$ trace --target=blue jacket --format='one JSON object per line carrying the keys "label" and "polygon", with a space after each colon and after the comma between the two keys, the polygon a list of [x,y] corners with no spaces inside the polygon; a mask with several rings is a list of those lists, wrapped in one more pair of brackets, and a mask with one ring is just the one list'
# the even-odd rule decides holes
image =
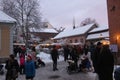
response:
{"label": "blue jacket", "polygon": [[120,67],[119,67],[117,68],[116,68],[114,72],[114,76],[115,80],[120,80]]}
{"label": "blue jacket", "polygon": [[34,61],[30,60],[32,61],[26,61],[25,64],[25,73],[26,77],[34,77],[35,75],[35,65]]}

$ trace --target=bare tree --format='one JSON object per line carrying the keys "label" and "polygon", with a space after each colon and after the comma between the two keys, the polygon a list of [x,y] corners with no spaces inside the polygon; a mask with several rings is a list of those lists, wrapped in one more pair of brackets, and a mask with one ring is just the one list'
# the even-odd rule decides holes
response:
{"label": "bare tree", "polygon": [[93,23],[97,24],[95,19],[87,18],[83,20],[80,24],[80,26],[83,26]]}
{"label": "bare tree", "polygon": [[40,9],[39,2],[38,0],[2,0],[2,7],[3,11],[9,15],[17,20],[17,29],[18,27],[21,28],[24,42],[26,43],[26,49],[28,46],[28,38],[29,28],[31,27],[35,27],[40,28],[41,16],[39,9]]}
{"label": "bare tree", "polygon": [[64,31],[65,28],[63,27],[59,27],[57,28],[53,28],[57,31],[58,31],[59,34],[61,32]]}

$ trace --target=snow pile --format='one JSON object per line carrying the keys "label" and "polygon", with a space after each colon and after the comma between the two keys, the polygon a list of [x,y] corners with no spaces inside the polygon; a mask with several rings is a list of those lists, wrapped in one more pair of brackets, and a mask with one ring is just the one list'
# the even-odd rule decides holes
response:
{"label": "snow pile", "polygon": [[[39,52],[41,53],[37,54],[37,57],[40,57],[42,61],[44,61],[46,63],[52,62],[51,55],[43,52]],[[63,56],[60,55],[58,61],[63,61],[64,60]]]}

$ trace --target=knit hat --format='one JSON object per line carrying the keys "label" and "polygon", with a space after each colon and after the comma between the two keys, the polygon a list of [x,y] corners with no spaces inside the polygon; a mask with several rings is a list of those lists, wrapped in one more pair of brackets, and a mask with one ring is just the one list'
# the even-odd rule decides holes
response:
{"label": "knit hat", "polygon": [[29,56],[30,60],[32,60],[32,59],[31,55],[27,55],[28,58]]}

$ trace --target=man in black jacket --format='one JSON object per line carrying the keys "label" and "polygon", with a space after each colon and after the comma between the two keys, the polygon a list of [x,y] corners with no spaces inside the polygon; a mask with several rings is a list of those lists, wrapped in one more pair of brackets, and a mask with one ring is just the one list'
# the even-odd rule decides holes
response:
{"label": "man in black jacket", "polygon": [[113,80],[113,74],[114,64],[114,60],[113,55],[110,50],[109,47],[109,45],[103,45],[103,46],[100,52],[98,59],[98,73],[97,71],[99,78],[99,80]]}
{"label": "man in black jacket", "polygon": [[53,63],[53,71],[58,70],[57,67],[57,59],[59,58],[58,51],[56,48],[56,46],[53,46],[53,49],[51,51],[51,56]]}
{"label": "man in black jacket", "polygon": [[100,42],[98,42],[92,55],[92,59],[93,63],[94,71],[96,74],[98,71],[98,58],[102,47],[102,43]]}

